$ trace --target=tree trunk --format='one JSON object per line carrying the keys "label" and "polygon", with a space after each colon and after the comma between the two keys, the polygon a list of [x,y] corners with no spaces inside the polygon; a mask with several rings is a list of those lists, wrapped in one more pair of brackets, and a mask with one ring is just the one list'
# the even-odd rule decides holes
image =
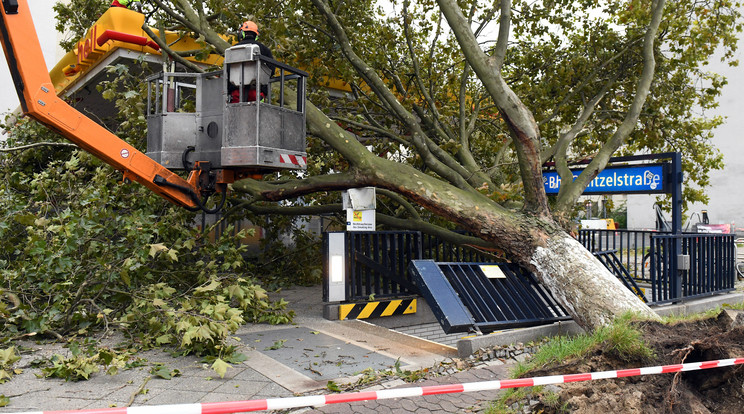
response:
{"label": "tree trunk", "polygon": [[659,318],[651,309],[619,282],[612,273],[577,241],[568,234],[550,217],[539,217],[526,212],[509,211],[476,191],[468,191],[454,187],[407,165],[374,156],[355,140],[346,138],[345,132],[334,123],[317,124],[322,118],[314,116],[316,109],[308,103],[308,125],[312,131],[325,136],[326,142],[334,142],[347,159],[364,160],[346,173],[275,184],[251,180],[245,180],[235,184],[235,188],[267,200],[277,201],[325,189],[356,187],[370,185],[396,192],[427,209],[459,225],[476,236],[502,249],[512,261],[535,273],[538,278],[582,328],[590,330],[606,325],[619,315],[630,312],[654,319]]}
{"label": "tree trunk", "polygon": [[617,317],[627,312],[633,312],[644,318],[659,319],[658,315],[654,312],[626,287],[597,259],[575,239],[564,232],[557,232],[545,238],[543,246],[537,246],[532,253],[529,266],[544,286],[548,289],[579,325],[585,328],[604,326]]}

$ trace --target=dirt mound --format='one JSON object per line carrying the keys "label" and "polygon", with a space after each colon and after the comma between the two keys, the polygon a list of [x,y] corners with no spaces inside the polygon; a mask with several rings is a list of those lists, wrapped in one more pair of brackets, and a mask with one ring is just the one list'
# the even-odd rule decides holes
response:
{"label": "dirt mound", "polygon": [[[567,409],[573,413],[717,413],[729,413],[742,412],[744,400],[744,366],[737,366],[677,373],[563,384],[556,390],[562,404],[538,405],[533,412],[552,413]],[[530,372],[528,376],[555,375],[661,365],[665,365],[744,357],[744,326],[733,326],[736,315],[729,312],[721,312],[718,317],[704,320],[666,325],[653,322],[639,323],[645,341],[656,352],[653,360],[621,361],[615,355],[598,350],[588,357],[548,369]]]}

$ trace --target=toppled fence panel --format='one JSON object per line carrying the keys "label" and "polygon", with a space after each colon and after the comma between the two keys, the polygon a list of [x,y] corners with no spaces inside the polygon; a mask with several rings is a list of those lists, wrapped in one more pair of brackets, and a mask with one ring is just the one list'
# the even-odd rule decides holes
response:
{"label": "toppled fence panel", "polygon": [[414,260],[410,266],[412,276],[420,292],[426,299],[446,333],[452,333],[473,331],[486,333],[501,329],[540,325],[571,319],[548,291],[539,285],[532,274],[513,264],[501,263],[436,263],[430,260]]}

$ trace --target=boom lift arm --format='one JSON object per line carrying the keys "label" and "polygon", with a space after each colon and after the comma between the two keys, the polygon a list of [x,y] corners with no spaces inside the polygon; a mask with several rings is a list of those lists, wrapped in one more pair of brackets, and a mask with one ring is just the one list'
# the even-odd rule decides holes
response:
{"label": "boom lift arm", "polygon": [[57,96],[48,73],[38,37],[31,16],[27,0],[2,0],[2,21],[0,21],[0,37],[16,90],[24,113],[64,136],[68,139],[105,162],[124,173],[124,178],[139,182],[169,201],[178,205],[195,210],[204,208],[199,199],[200,188],[199,169],[193,170],[187,181],[167,169],[90,119],[69,105]]}

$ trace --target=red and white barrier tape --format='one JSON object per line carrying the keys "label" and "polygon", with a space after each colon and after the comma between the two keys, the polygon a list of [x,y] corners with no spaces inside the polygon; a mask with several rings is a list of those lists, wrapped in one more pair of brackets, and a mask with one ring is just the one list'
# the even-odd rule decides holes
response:
{"label": "red and white barrier tape", "polygon": [[45,411],[18,413],[10,414],[227,414],[265,410],[272,410],[319,406],[329,404],[411,397],[442,394],[484,391],[595,380],[698,370],[744,364],[744,358],[738,358],[671,365],[588,373],[478,382],[385,390],[310,396],[227,402],[148,406],[59,411]]}

